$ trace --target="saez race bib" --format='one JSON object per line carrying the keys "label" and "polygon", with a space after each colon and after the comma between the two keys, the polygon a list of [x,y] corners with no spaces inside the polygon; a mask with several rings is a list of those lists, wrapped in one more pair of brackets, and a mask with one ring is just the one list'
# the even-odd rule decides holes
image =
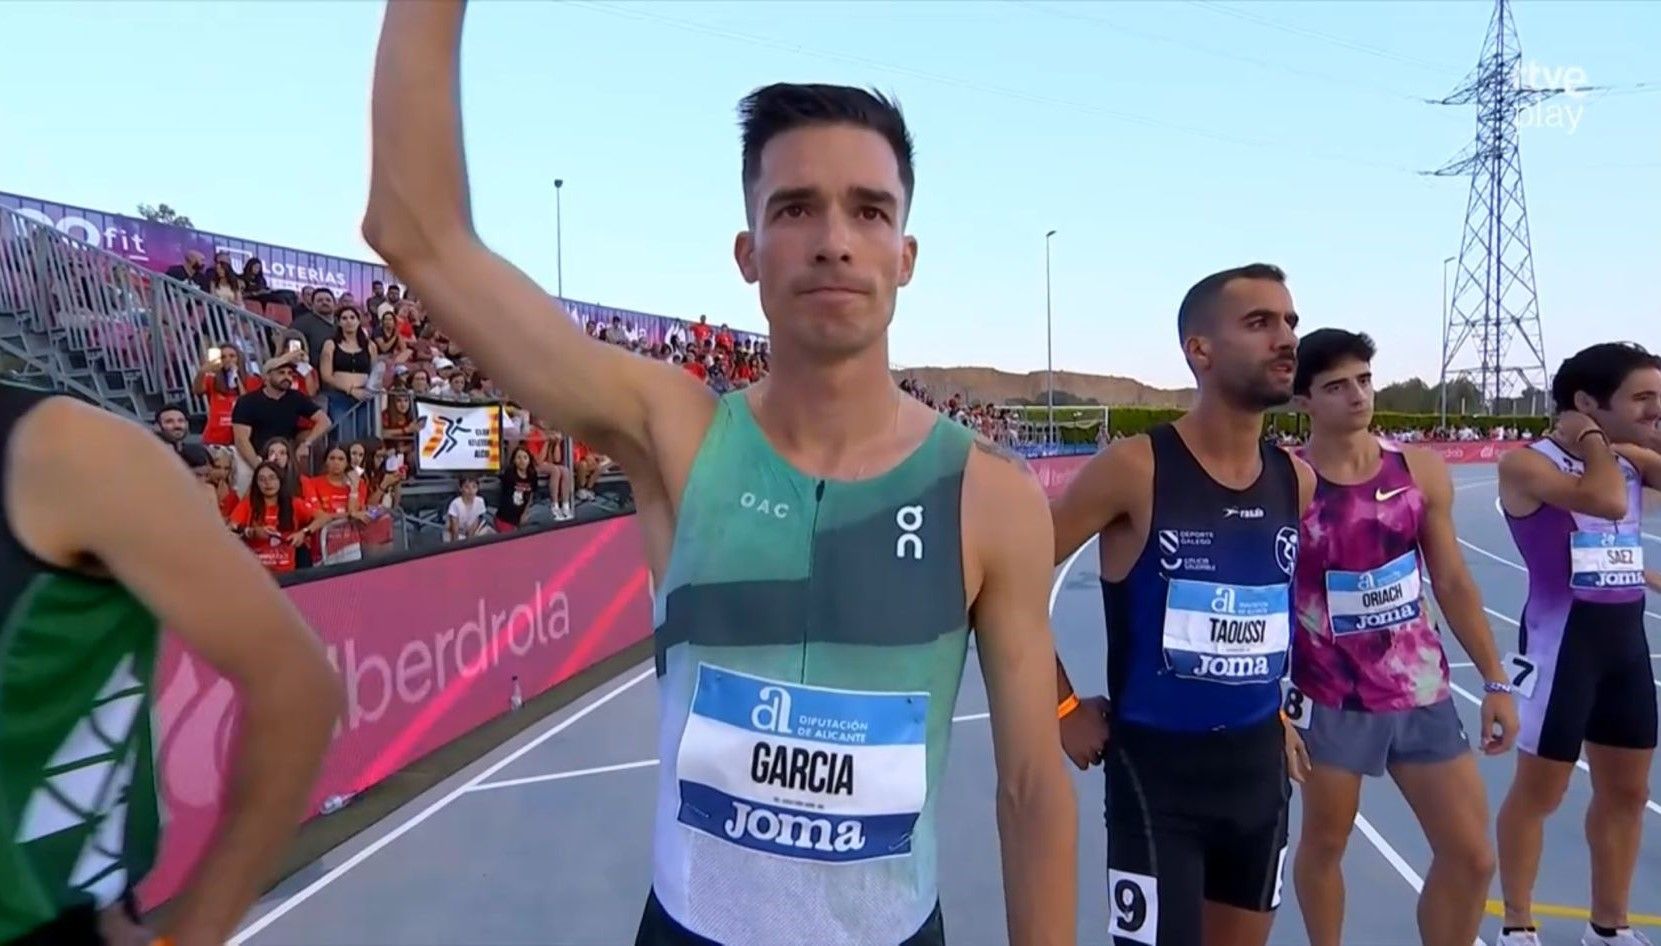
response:
{"label": "saez race bib", "polygon": [[924,805],[927,789],[926,725],[928,693],[883,693],[837,690],[773,681],[701,664],[676,763],[680,790],[679,821],[695,830],[748,849],[788,858],[829,863],[849,863],[910,854],[913,829]]}
{"label": "saez race bib", "polygon": [[1331,570],[1325,576],[1329,616],[1334,636],[1399,628],[1419,618],[1422,611],[1421,578],[1417,551],[1410,551],[1390,562],[1375,569],[1359,572]]}
{"label": "saez race bib", "polygon": [[1289,585],[1239,586],[1170,578],[1162,640],[1167,666],[1180,677],[1229,684],[1256,684],[1279,680],[1285,673],[1290,626]]}
{"label": "saez race bib", "polygon": [[1574,531],[1571,536],[1571,587],[1577,589],[1622,588],[1638,586],[1644,584],[1644,557],[1640,534],[1629,533]]}

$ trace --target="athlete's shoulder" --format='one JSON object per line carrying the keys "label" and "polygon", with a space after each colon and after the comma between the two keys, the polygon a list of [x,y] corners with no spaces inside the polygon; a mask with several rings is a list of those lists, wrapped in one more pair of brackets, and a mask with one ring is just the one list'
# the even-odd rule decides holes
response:
{"label": "athlete's shoulder", "polygon": [[[976,454],[1027,475],[1033,475],[1032,465],[1024,455],[1010,446],[998,443],[980,432],[962,428],[970,433],[972,453]],[[941,423],[953,423],[948,420],[942,420]]]}

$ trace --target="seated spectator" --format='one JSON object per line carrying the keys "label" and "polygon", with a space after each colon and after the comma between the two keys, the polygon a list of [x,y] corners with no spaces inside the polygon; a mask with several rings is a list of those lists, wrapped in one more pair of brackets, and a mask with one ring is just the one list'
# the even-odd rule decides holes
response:
{"label": "seated spectator", "polygon": [[395,391],[389,397],[381,419],[381,435],[384,440],[401,448],[413,444],[419,426],[413,403],[413,397],[409,392]]}
{"label": "seated spectator", "polygon": [[157,434],[163,442],[177,452],[182,448],[190,433],[190,425],[188,417],[183,408],[177,405],[168,404],[158,409],[154,417],[154,423]]}
{"label": "seated spectator", "polygon": [[401,501],[401,486],[407,476],[409,462],[404,453],[389,446],[376,448],[372,455],[369,470],[369,503],[389,509],[396,509]]}
{"label": "seated spectator", "polygon": [[484,500],[479,494],[479,478],[470,474],[461,476],[458,496],[450,503],[446,513],[445,542],[464,541],[484,534],[489,530],[488,511]]}
{"label": "seated spectator", "polygon": [[595,452],[582,443],[574,441],[574,461],[573,466],[575,493],[577,499],[586,501],[595,499],[595,490],[599,476],[610,462],[609,458]]}
{"label": "seated spectator", "polygon": [[287,357],[291,358],[296,376],[296,389],[309,398],[317,399],[320,395],[322,386],[321,375],[314,366],[309,342],[304,334],[293,328],[281,330],[278,336],[275,348],[279,358]]}
{"label": "seated spectator", "polygon": [[553,515],[556,520],[568,520],[573,518],[572,501],[574,493],[572,471],[565,466],[566,437],[558,431],[547,431],[537,424],[535,416],[529,416],[530,426],[522,445],[530,452],[539,473],[549,478],[549,492],[551,497]]}
{"label": "seated spectator", "polygon": [[236,346],[222,342],[208,349],[192,386],[193,392],[204,396],[207,401],[207,417],[201,441],[210,446],[233,446],[232,414],[236,401],[242,396],[252,392],[260,386],[260,379],[256,376],[244,374],[241,369],[242,355]]}
{"label": "seated spectator", "polygon": [[233,448],[217,446],[209,448],[212,455],[212,464],[208,477],[208,483],[214,488],[217,503],[222,518],[228,520],[241,498],[235,488],[235,454]]}
{"label": "seated spectator", "polygon": [[262,457],[263,461],[274,465],[283,475],[285,485],[295,497],[304,498],[303,485],[305,474],[293,460],[294,447],[291,441],[283,438],[274,438],[267,443]]}
{"label": "seated spectator", "polygon": [[213,473],[213,459],[207,448],[199,444],[182,444],[178,449],[178,454],[183,462],[203,488],[204,498],[217,504],[217,496],[210,481]]}
{"label": "seated spectator", "polygon": [[254,472],[253,484],[248,496],[240,502],[231,515],[230,524],[268,570],[279,574],[295,571],[298,560],[297,551],[305,545],[312,532],[313,511],[308,503],[295,497],[284,481],[282,472],[270,463],[260,463]]}
{"label": "seated spectator", "polygon": [[379,318],[380,331],[372,341],[373,352],[376,357],[394,365],[405,365],[414,357],[408,339],[400,331],[398,317],[387,309]]}
{"label": "seated spectator", "polygon": [[533,457],[523,445],[513,450],[508,464],[499,477],[500,492],[497,502],[495,526],[497,532],[511,532],[518,528],[523,520],[525,513],[536,500],[538,479]]}
{"label": "seated spectator", "polygon": [[[330,419],[312,400],[294,389],[295,366],[300,354],[292,351],[267,361],[263,371],[263,382],[259,389],[237,399],[232,412],[233,439],[240,459],[251,469],[261,464],[259,450],[272,439],[298,440],[294,453],[294,460],[304,462],[309,458],[311,447],[330,430]],[[303,421],[309,421],[310,425],[301,438]]]}
{"label": "seated spectator", "polygon": [[167,268],[166,276],[172,279],[190,284],[199,290],[205,292],[211,291],[211,273],[205,268],[205,255],[199,251],[193,249],[186,252],[184,262]]}
{"label": "seated spectator", "polygon": [[209,275],[208,284],[210,293],[229,305],[241,306],[243,301],[243,292],[241,279],[231,266],[228,254],[220,253],[216,255],[214,266]]}

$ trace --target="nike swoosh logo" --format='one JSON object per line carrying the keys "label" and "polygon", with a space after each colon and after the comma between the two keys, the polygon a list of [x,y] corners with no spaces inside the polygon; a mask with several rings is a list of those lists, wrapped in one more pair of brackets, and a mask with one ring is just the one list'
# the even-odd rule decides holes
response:
{"label": "nike swoosh logo", "polygon": [[1380,502],[1385,502],[1407,491],[1408,487],[1403,487],[1387,491],[1375,490],[1375,501]]}

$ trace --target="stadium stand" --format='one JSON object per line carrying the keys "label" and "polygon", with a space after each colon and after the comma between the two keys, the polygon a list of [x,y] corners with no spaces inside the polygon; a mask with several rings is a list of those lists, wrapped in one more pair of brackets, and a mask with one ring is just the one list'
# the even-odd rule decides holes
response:
{"label": "stadium stand", "polygon": [[[368,291],[360,301],[332,269],[284,259],[278,282],[267,275],[261,252],[288,252],[213,235],[155,233],[176,228],[148,225],[149,247],[137,255],[98,245],[122,224],[65,226],[95,215],[50,217],[23,198],[0,199],[0,354],[13,374],[71,392],[130,418],[150,423],[194,471],[224,518],[268,569],[280,573],[320,568],[441,542],[457,542],[551,521],[578,521],[631,508],[626,480],[611,460],[543,423],[498,387],[430,319],[423,305],[382,268],[362,263]],[[682,367],[720,393],[746,388],[767,375],[767,338],[717,325],[569,303],[591,337]],[[505,405],[503,470],[482,480],[422,472],[417,461],[416,399]],[[917,399],[1000,442],[1012,443],[1022,432],[1006,412],[953,393],[939,396],[907,378],[900,386]],[[312,285],[294,278],[324,274],[333,285]]]}

